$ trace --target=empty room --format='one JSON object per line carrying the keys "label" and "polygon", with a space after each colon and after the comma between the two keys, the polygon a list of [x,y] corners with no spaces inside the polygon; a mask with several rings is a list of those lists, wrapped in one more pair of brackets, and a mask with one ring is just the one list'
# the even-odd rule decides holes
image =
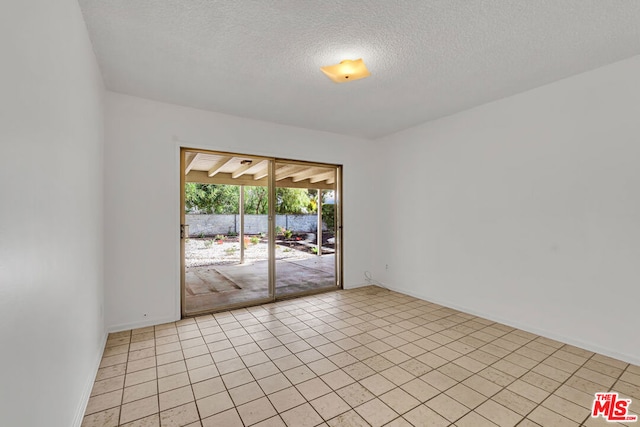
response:
{"label": "empty room", "polygon": [[396,0],[259,0],[5,0],[0,6],[0,338],[0,427],[144,427],[573,426],[638,425],[640,405],[640,2],[633,0]]}

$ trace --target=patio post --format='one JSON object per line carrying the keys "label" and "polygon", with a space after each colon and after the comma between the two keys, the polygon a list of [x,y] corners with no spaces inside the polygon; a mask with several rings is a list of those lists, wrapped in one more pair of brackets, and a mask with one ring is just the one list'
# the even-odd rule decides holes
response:
{"label": "patio post", "polygon": [[322,255],[322,197],[322,189],[318,188],[317,215],[317,255],[320,256]]}
{"label": "patio post", "polygon": [[245,196],[244,185],[240,185],[239,206],[239,214],[240,228],[239,232],[240,252],[240,263],[243,264],[245,256],[244,237],[244,227],[245,223],[244,218],[244,200]]}

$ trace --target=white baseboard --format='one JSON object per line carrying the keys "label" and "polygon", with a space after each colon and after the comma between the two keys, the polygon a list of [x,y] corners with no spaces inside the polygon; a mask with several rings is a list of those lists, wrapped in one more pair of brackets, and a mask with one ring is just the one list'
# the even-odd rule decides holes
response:
{"label": "white baseboard", "polygon": [[370,286],[369,285],[368,283],[361,283],[359,284],[355,284],[343,285],[343,289],[347,290],[350,289],[354,289],[366,286]]}
{"label": "white baseboard", "polygon": [[542,329],[515,321],[511,319],[505,319],[490,313],[481,312],[471,308],[462,306],[450,301],[441,300],[422,294],[391,286],[383,285],[387,289],[427,301],[480,317],[509,326],[515,328],[577,347],[591,351],[636,365],[640,365],[640,356],[621,353],[605,348],[593,343],[585,342],[550,331]]}
{"label": "white baseboard", "polygon": [[[110,333],[118,332],[133,329],[173,322],[180,320],[180,316],[178,313],[177,317],[173,316],[169,316],[144,320],[138,322],[134,322],[124,323],[107,326],[107,331]],[[348,290],[370,285],[367,283],[361,283],[359,284],[348,284],[343,285],[343,289]]]}
{"label": "white baseboard", "polygon": [[82,396],[74,417],[72,427],[81,427],[85,412],[97,374],[102,358],[106,344],[108,333],[105,332],[102,338],[100,347],[97,353],[97,358],[94,362],[94,366],[87,379],[83,391]]}
{"label": "white baseboard", "polygon": [[166,316],[168,317],[163,317],[144,320],[138,322],[134,322],[112,325],[107,327],[107,331],[110,333],[117,332],[145,327],[158,325],[166,323],[174,322],[180,320],[180,317],[176,318],[173,316]]}

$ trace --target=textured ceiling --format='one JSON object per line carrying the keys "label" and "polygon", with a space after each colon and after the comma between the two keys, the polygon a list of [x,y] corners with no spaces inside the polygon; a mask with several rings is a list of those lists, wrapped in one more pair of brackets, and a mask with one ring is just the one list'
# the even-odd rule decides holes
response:
{"label": "textured ceiling", "polygon": [[[357,0],[79,0],[107,87],[112,91],[245,117],[344,134],[374,138],[632,56],[640,54],[640,0]],[[360,57],[366,62],[372,77],[344,84],[334,84],[318,69],[322,66]]]}

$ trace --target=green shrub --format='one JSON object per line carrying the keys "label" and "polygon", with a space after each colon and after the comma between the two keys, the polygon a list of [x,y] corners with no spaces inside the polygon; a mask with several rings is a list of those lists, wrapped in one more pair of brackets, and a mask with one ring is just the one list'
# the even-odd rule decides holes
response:
{"label": "green shrub", "polygon": [[322,208],[322,217],[323,221],[326,225],[329,230],[334,230],[335,228],[335,206],[333,205],[323,205]]}

